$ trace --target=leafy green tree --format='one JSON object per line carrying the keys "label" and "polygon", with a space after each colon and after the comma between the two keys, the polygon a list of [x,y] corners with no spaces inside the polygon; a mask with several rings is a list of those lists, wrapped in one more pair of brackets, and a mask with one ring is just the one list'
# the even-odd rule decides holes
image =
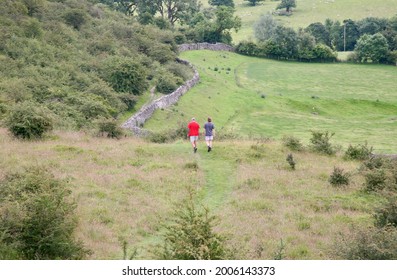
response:
{"label": "leafy green tree", "polygon": [[344,51],[344,50],[349,51],[350,51],[354,50],[355,44],[356,46],[357,41],[360,37],[360,33],[356,22],[350,19],[343,21],[343,25],[340,27],[339,34],[339,39],[337,42],[337,50]]}
{"label": "leafy green tree", "polygon": [[382,34],[378,33],[373,35],[365,34],[359,39],[355,48],[355,52],[359,61],[362,62],[370,62],[377,63],[382,60],[386,58],[388,51],[388,44],[386,38]]}
{"label": "leafy green tree", "polygon": [[315,46],[315,38],[310,34],[301,30],[300,30],[298,34],[298,55],[299,59],[309,61],[313,59],[314,57],[313,50]]}
{"label": "leafy green tree", "polygon": [[225,6],[234,7],[235,5],[233,0],[210,0],[208,1],[209,5],[216,6]]}
{"label": "leafy green tree", "polygon": [[256,6],[258,3],[266,1],[264,0],[245,0],[243,1],[248,1],[249,2],[251,6]]}
{"label": "leafy green tree", "polygon": [[234,15],[234,8],[225,6],[218,6],[215,11],[214,18],[209,19],[205,17],[194,27],[194,40],[198,42],[206,42],[213,43],[220,42],[228,44],[231,44],[232,38],[230,32],[231,29],[238,31],[241,26],[241,19]]}
{"label": "leafy green tree", "polygon": [[389,21],[388,24],[389,28],[390,28],[395,31],[397,32],[397,15],[393,16]]}
{"label": "leafy green tree", "polygon": [[277,7],[277,9],[283,9],[285,8],[287,13],[290,13],[291,12],[291,8],[296,7],[296,1],[294,0],[281,0],[281,2]]}
{"label": "leafy green tree", "polygon": [[162,17],[167,19],[171,23],[172,27],[177,21],[184,23],[196,13],[199,11],[200,6],[198,0],[152,0],[156,8],[157,12],[159,12]]}
{"label": "leafy green tree", "polygon": [[274,36],[271,40],[272,41],[277,45],[277,50],[275,54],[277,57],[282,58],[287,58],[291,59],[297,57],[298,49],[298,39],[297,34],[292,28],[281,26],[280,25],[276,27],[275,31]]}
{"label": "leafy green tree", "polygon": [[271,14],[263,14],[259,19],[254,25],[254,30],[255,38],[259,41],[265,41],[273,37],[275,32],[275,30],[278,24]]}
{"label": "leafy green tree", "polygon": [[387,39],[389,47],[389,50],[392,51],[397,50],[397,32],[390,28],[388,28],[380,33]]}
{"label": "leafy green tree", "polygon": [[323,23],[318,22],[310,24],[307,28],[306,26],[305,31],[311,34],[315,38],[317,43],[321,43],[326,45],[330,45],[329,31]]}
{"label": "leafy green tree", "polygon": [[387,19],[376,18],[372,17],[367,17],[369,18],[364,18],[364,19],[357,22],[358,28],[361,36],[364,34],[368,34],[372,35],[381,32],[386,29],[388,23]]}

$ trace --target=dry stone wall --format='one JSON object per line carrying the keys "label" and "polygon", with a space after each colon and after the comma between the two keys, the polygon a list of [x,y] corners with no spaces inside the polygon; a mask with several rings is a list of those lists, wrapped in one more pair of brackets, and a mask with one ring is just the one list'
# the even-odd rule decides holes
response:
{"label": "dry stone wall", "polygon": [[155,110],[165,108],[170,106],[178,102],[179,98],[184,94],[191,88],[199,82],[199,74],[197,70],[188,62],[180,59],[178,59],[179,62],[188,65],[194,69],[194,73],[193,78],[189,80],[182,85],[173,92],[171,94],[165,95],[144,106],[135,114],[125,122],[121,127],[129,129],[135,134],[139,136],[145,136],[149,134],[148,131],[141,128],[146,121],[151,117]]}
{"label": "dry stone wall", "polygon": [[233,52],[234,50],[235,49],[231,46],[226,44],[220,43],[211,44],[209,43],[195,43],[191,44],[183,44],[178,46],[178,47],[179,52],[181,52],[193,50],[204,50],[223,51],[229,51]]}
{"label": "dry stone wall", "polygon": [[[147,136],[150,132],[142,128],[143,124],[152,116],[155,110],[165,108],[170,106],[178,102],[179,98],[199,82],[200,79],[198,71],[194,67],[194,66],[187,61],[181,60],[183,59],[178,59],[178,62],[188,65],[194,70],[194,77],[186,82],[172,93],[161,97],[148,104],[144,106],[135,114],[126,121],[122,126],[123,128],[130,129],[135,135],[142,136]],[[226,51],[234,51],[233,47],[222,43],[211,44],[207,43],[198,43],[196,44],[183,44],[178,46],[179,52],[187,51],[192,50],[201,50]]]}

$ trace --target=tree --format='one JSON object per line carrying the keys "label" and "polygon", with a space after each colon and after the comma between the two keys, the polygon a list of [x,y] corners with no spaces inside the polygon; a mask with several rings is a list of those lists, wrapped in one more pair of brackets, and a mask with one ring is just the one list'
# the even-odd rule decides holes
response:
{"label": "tree", "polygon": [[386,29],[388,23],[387,19],[383,19],[371,17],[369,17],[362,20],[361,20],[357,23],[360,34],[360,35],[367,34],[373,35]]}
{"label": "tree", "polygon": [[260,18],[254,25],[254,30],[255,38],[259,41],[264,41],[270,39],[274,34],[275,30],[277,26],[277,22],[276,22],[271,14],[265,14],[260,17]]}
{"label": "tree", "polygon": [[357,23],[350,19],[343,21],[343,25],[340,27],[339,32],[339,39],[336,46],[337,50],[344,51],[350,51],[354,50],[354,48],[360,36],[360,34]]}
{"label": "tree", "polygon": [[241,27],[241,19],[238,17],[233,15],[235,11],[233,7],[219,6],[215,12],[216,16],[215,25],[215,32],[221,36],[219,37],[225,36],[229,38],[230,34],[229,30],[233,29],[237,32]]}
{"label": "tree", "polygon": [[275,30],[274,37],[270,41],[274,41],[278,48],[277,52],[278,53],[274,54],[280,58],[286,58],[291,59],[296,57],[297,56],[298,48],[297,49],[298,44],[298,40],[296,32],[291,28],[278,25]]}
{"label": "tree", "polygon": [[186,21],[199,11],[200,5],[197,0],[154,0],[153,3],[158,11],[162,17],[167,19],[171,23],[172,27],[177,21],[185,22]]}
{"label": "tree", "polygon": [[287,13],[290,13],[291,12],[291,8],[296,7],[296,1],[294,0],[282,0],[280,4],[277,7],[277,9],[281,9],[285,8]]}
{"label": "tree", "polygon": [[386,38],[382,34],[378,33],[373,35],[365,34],[359,39],[355,48],[355,52],[359,61],[362,62],[372,62],[377,63],[382,60],[386,58],[388,51],[388,44]]}
{"label": "tree", "polygon": [[316,40],[317,43],[322,43],[326,45],[329,45],[330,40],[329,37],[329,32],[325,26],[321,23],[319,22],[318,22],[310,24],[307,28],[306,26],[305,31],[312,35]]}
{"label": "tree", "polygon": [[164,234],[165,244],[163,252],[159,252],[161,259],[188,260],[219,260],[226,259],[228,253],[225,244],[226,238],[212,230],[216,224],[216,217],[209,214],[209,210],[205,208],[201,209],[196,206],[193,198],[189,198],[175,208],[172,218],[169,224],[165,226],[165,232]]}
{"label": "tree", "polygon": [[243,1],[248,1],[249,2],[251,6],[255,6],[260,2],[266,1],[264,0],[245,0]]}
{"label": "tree", "polygon": [[300,30],[298,34],[298,55],[299,59],[310,61],[314,58],[313,54],[313,50],[315,46],[315,38],[310,34],[302,30]]}
{"label": "tree", "polygon": [[235,5],[233,0],[210,0],[208,1],[209,5],[216,6],[225,6],[234,7]]}
{"label": "tree", "polygon": [[204,17],[194,28],[194,41],[199,42],[207,42],[212,43],[221,42],[227,44],[231,44],[232,38],[230,32],[231,29],[238,31],[241,26],[241,19],[234,15],[234,8],[225,6],[218,6],[215,11],[214,18],[208,18],[203,15]]}

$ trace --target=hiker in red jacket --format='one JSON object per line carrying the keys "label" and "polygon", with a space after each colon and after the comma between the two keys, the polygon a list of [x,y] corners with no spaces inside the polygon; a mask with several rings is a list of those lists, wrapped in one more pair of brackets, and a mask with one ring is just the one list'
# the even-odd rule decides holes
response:
{"label": "hiker in red jacket", "polygon": [[196,122],[195,118],[192,118],[191,123],[190,121],[188,125],[189,133],[188,131],[188,136],[192,145],[194,153],[196,153],[197,149],[197,141],[198,141],[200,125]]}

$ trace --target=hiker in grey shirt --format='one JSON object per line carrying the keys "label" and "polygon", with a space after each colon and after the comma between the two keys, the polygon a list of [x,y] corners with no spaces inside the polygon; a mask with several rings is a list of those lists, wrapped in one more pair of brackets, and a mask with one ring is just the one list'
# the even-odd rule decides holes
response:
{"label": "hiker in grey shirt", "polygon": [[212,146],[213,138],[215,135],[215,127],[210,117],[208,117],[208,121],[204,126],[205,134],[205,138],[208,149],[208,153],[209,152],[212,150]]}

